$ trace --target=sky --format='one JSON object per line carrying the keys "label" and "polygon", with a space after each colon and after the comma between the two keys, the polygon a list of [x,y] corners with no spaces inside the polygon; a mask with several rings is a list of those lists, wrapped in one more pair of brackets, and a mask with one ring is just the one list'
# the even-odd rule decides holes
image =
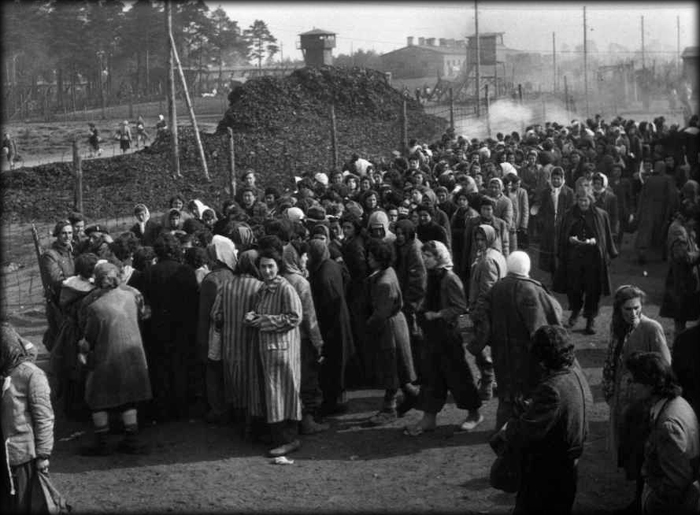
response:
{"label": "sky", "polygon": [[[695,2],[513,2],[479,1],[479,32],[504,32],[504,44],[510,48],[550,54],[553,48],[551,33],[555,33],[557,52],[571,50],[583,43],[583,8],[585,4],[589,42],[593,41],[599,51],[606,51],[612,42],[635,50],[641,48],[642,15],[644,19],[645,52],[652,60],[654,55],[674,56],[677,48],[677,18],[680,26],[680,49],[698,45],[698,9]],[[211,10],[221,6],[243,30],[257,19],[265,21],[273,34],[282,45],[282,58],[302,59],[298,34],[317,28],[337,33],[334,55],[347,54],[360,49],[385,53],[406,46],[407,36],[461,39],[475,32],[474,2],[279,2],[248,2],[238,1],[220,2],[205,0]]]}

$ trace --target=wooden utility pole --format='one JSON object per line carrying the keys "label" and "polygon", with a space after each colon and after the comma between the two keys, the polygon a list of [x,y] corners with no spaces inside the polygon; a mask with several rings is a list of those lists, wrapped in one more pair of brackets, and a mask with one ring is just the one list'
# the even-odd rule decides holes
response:
{"label": "wooden utility pole", "polygon": [[338,153],[337,134],[336,117],[334,105],[335,104],[331,103],[329,108],[329,112],[331,127],[331,137],[332,159],[332,164],[334,170],[338,167]]}
{"label": "wooden utility pole", "polygon": [[175,45],[172,33],[169,34],[173,52],[173,56],[175,60],[185,96],[186,104],[194,131],[195,137],[201,160],[204,175],[207,182],[211,181],[209,174],[205,155],[198,128],[194,111],[188,90],[186,80]]}
{"label": "wooden utility pole", "polygon": [[475,0],[474,4],[475,14],[475,24],[476,58],[476,88],[475,92],[476,104],[476,116],[480,117],[480,48],[480,43],[478,23],[478,4],[477,0]]}
{"label": "wooden utility pole", "polygon": [[678,15],[676,19],[677,31],[677,58],[676,62],[677,70],[680,70],[681,64],[681,59],[680,54],[681,56],[680,45],[680,24],[679,17]]}
{"label": "wooden utility pole", "polygon": [[556,93],[558,88],[557,87],[557,73],[556,50],[556,39],[555,32],[552,32],[552,36],[553,58],[553,92]]}
{"label": "wooden utility pole", "polygon": [[454,118],[454,106],[453,89],[451,86],[449,89],[449,95],[450,117],[450,128],[454,130],[455,129]]}
{"label": "wooden utility pole", "polygon": [[645,47],[644,20],[644,16],[641,16],[641,46],[642,66],[643,71],[645,68]]}
{"label": "wooden utility pole", "polygon": [[583,41],[584,59],[584,91],[586,107],[586,117],[590,116],[589,113],[589,103],[588,80],[587,51],[587,31],[586,6],[583,6],[583,23],[584,37]]}
{"label": "wooden utility pole", "polygon": [[171,0],[165,0],[165,16],[166,32],[168,35],[168,52],[167,61],[168,73],[167,78],[168,94],[167,98],[168,104],[168,111],[171,139],[173,176],[177,178],[181,178],[179,157],[178,134],[176,106],[176,92],[173,59],[174,42],[171,36],[172,32],[172,7]]}
{"label": "wooden utility pole", "polygon": [[82,162],[79,153],[77,140],[75,138],[72,143],[73,159],[73,170],[75,182],[74,187],[74,208],[78,213],[83,213],[83,185]]}
{"label": "wooden utility pole", "polygon": [[568,76],[564,75],[564,89],[565,103],[567,115],[567,120],[570,119],[570,108],[568,90],[568,86],[567,77]]}
{"label": "wooden utility pole", "polygon": [[488,83],[484,85],[485,91],[485,110],[487,130],[487,134],[490,139],[491,136],[490,114],[489,112],[490,105],[489,98],[489,87]]}
{"label": "wooden utility pole", "polygon": [[229,185],[231,194],[231,198],[235,198],[236,194],[236,187],[235,154],[234,141],[233,132],[232,128],[228,127],[227,130],[229,142],[230,168],[229,166]]}
{"label": "wooden utility pole", "polygon": [[406,98],[403,99],[402,107],[401,124],[402,128],[401,133],[401,140],[402,152],[405,153],[408,151],[408,130],[407,109],[407,105]]}

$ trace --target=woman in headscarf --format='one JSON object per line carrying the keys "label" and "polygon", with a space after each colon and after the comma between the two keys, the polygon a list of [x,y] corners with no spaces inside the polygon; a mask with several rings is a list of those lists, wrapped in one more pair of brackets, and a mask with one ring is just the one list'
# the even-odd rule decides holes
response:
{"label": "woman in headscarf", "polygon": [[395,235],[390,231],[389,227],[390,223],[387,214],[383,211],[377,210],[368,217],[367,228],[368,234],[370,238],[392,243],[395,241]]}
{"label": "woman in headscarf", "polygon": [[367,280],[371,313],[366,323],[368,341],[372,342],[371,356],[376,372],[376,386],[385,389],[384,399],[381,409],[367,423],[372,426],[380,426],[391,422],[397,418],[397,395],[400,387],[406,397],[415,396],[418,388],[412,384],[416,379],[410,344],[410,336],[406,319],[402,311],[403,303],[401,291],[395,270],[391,266],[393,259],[393,247],[389,242],[372,239],[368,245],[368,264],[372,273]]}
{"label": "woman in headscarf", "polygon": [[479,213],[473,208],[471,204],[478,200],[478,195],[469,193],[465,187],[454,194],[457,209],[451,218],[452,248],[453,258],[455,265],[455,269],[459,273],[464,270],[468,270],[468,268],[463,262],[464,258],[463,256],[465,232],[468,219],[478,217]]}
{"label": "woman in headscarf", "polygon": [[696,320],[700,314],[700,253],[697,242],[698,220],[699,209],[698,205],[684,202],[669,229],[667,237],[667,254],[669,261],[669,266],[665,283],[665,292],[658,316],[674,319],[674,332],[676,336],[685,329],[687,322]]}
{"label": "woman in headscarf", "polygon": [[2,322],[0,344],[0,381],[2,381],[2,395],[0,401],[0,424],[2,436],[2,482],[0,486],[0,509],[4,513],[30,513],[33,488],[37,471],[48,472],[49,462],[54,447],[54,416],[50,396],[50,387],[45,374],[35,363],[36,353],[27,348],[32,344],[20,336],[8,322]]}
{"label": "woman in headscarf", "polygon": [[63,280],[74,275],[74,260],[72,251],[73,227],[69,220],[63,220],[56,223],[53,232],[55,240],[49,249],[42,254],[40,260],[40,269],[42,276],[42,281],[46,289],[46,311],[48,327],[44,334],[42,342],[48,351],[52,349],[63,318],[59,305],[59,297]]}
{"label": "woman in headscarf", "polygon": [[283,276],[295,289],[300,298],[302,304],[303,316],[300,326],[301,351],[301,379],[300,394],[302,405],[302,420],[300,426],[300,434],[314,434],[328,429],[329,425],[317,423],[315,419],[321,400],[321,392],[319,384],[319,371],[320,365],[323,360],[324,342],[320,329],[314,302],[311,286],[307,278],[308,246],[306,242],[295,241],[284,246],[282,255],[285,263],[285,272]]}
{"label": "woman in headscarf", "polygon": [[137,204],[134,209],[134,216],[137,221],[130,229],[130,230],[137,238],[142,246],[152,246],[155,240],[162,230],[162,225],[151,219],[149,209],[143,204]]}
{"label": "woman in headscarf", "polygon": [[446,246],[440,242],[430,241],[422,246],[423,257],[428,274],[427,294],[419,318],[426,336],[425,341],[429,347],[424,354],[424,375],[420,390],[418,406],[424,412],[423,417],[417,424],[406,428],[405,433],[411,436],[416,436],[436,429],[436,416],[444,407],[449,389],[459,408],[468,410],[467,418],[461,426],[461,430],[472,430],[484,420],[479,411],[481,401],[465,355],[458,323],[459,316],[465,313],[467,308],[463,287],[460,280],[452,270],[453,266],[452,259]]}
{"label": "woman in headscarf", "polygon": [[126,435],[117,448],[124,453],[140,453],[145,449],[138,441],[137,403],[149,400],[152,396],[147,363],[138,322],[145,314],[145,303],[140,291],[120,283],[118,267],[110,263],[104,262],[96,265],[94,271],[95,289],[83,300],[79,313],[79,326],[84,338],[78,346],[88,369],[85,388],[85,400],[92,413],[95,439],[93,445],[82,450],[85,455],[106,455],[110,453],[107,443],[109,428],[109,411],[120,412]]}
{"label": "woman in headscarf", "polygon": [[344,410],[343,398],[345,389],[345,370],[355,350],[352,334],[351,320],[344,293],[342,266],[330,258],[330,253],[325,242],[312,239],[309,243],[309,258],[310,284],[321,336],[324,342],[323,353],[324,358],[320,372],[320,384],[323,395],[323,402],[320,410],[320,414],[333,414]]}
{"label": "woman in headscarf", "polygon": [[664,331],[660,324],[642,313],[644,301],[646,296],[642,290],[632,285],[625,285],[616,289],[613,300],[613,311],[610,332],[610,341],[603,369],[602,384],[604,398],[610,407],[609,436],[609,450],[615,458],[617,466],[625,469],[627,480],[637,480],[636,503],[640,502],[643,480],[640,475],[645,441],[648,435],[648,404],[637,402],[631,382],[631,375],[626,364],[629,357],[636,351],[655,352],[666,362],[670,364],[671,358]]}
{"label": "woman in headscarf", "polygon": [[[223,283],[217,293],[211,312],[215,323],[215,328],[221,332],[221,359],[223,371],[224,402],[233,407],[235,417],[239,422],[244,420],[246,407],[251,415],[264,416],[264,406],[258,387],[260,381],[259,360],[251,350],[257,348],[254,344],[254,330],[243,322],[245,314],[253,309],[257,294],[263,283],[258,269],[255,264],[259,253],[255,250],[249,250],[239,253],[234,274]],[[251,399],[256,399],[257,405],[251,404]]]}
{"label": "woman in headscarf", "polygon": [[263,389],[266,420],[269,426],[274,447],[267,453],[272,457],[279,457],[298,450],[301,446],[298,436],[298,424],[302,417],[300,394],[301,374],[300,339],[299,326],[303,317],[301,300],[295,289],[281,274],[284,268],[284,263],[280,254],[271,248],[262,251],[259,256],[257,262],[264,283],[258,292],[254,309],[246,313],[243,320],[246,325],[256,329],[255,346],[261,365],[261,381]]}
{"label": "woman in headscarf", "polygon": [[59,304],[64,314],[64,319],[57,337],[55,345],[50,354],[50,375],[53,394],[54,398],[63,405],[64,413],[71,418],[80,418],[88,412],[84,399],[85,387],[85,369],[78,364],[78,343],[82,336],[79,331],[78,322],[78,313],[83,299],[95,288],[91,280],[98,257],[91,253],[84,253],[75,258],[75,275],[64,280],[62,285]]}
{"label": "woman in headscarf", "polygon": [[556,293],[567,293],[571,314],[568,324],[569,329],[575,327],[582,310],[587,322],[584,333],[590,335],[595,334],[595,319],[598,314],[600,297],[610,295],[611,287],[609,268],[610,260],[619,254],[613,240],[608,214],[600,208],[595,207],[592,193],[580,188],[575,194],[576,204],[564,214],[559,235],[557,256],[560,264],[556,266],[553,289]]}
{"label": "woman in headscarf", "polygon": [[235,245],[229,238],[219,235],[214,235],[207,249],[210,260],[211,272],[204,277],[200,285],[199,315],[197,329],[198,358],[205,368],[206,393],[209,410],[204,419],[211,423],[224,421],[228,413],[228,408],[224,395],[224,384],[221,348],[222,344],[220,331],[216,331],[213,308],[216,298],[222,291],[226,283],[232,279],[237,262]]}

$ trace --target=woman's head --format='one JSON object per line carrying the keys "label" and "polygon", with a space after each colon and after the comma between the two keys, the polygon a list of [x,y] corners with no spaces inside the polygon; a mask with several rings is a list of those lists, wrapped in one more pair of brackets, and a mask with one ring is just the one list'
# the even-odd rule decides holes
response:
{"label": "woman's head", "polygon": [[94,269],[94,283],[97,288],[104,289],[113,289],[120,285],[120,273],[119,268],[115,265],[106,261],[97,263]]}
{"label": "woman's head", "polygon": [[274,279],[284,271],[284,262],[280,253],[276,249],[268,248],[261,251],[258,258],[257,263],[261,275],[264,281],[270,281]]}
{"label": "woman's head", "polygon": [[84,253],[77,256],[74,261],[75,273],[85,280],[90,279],[93,275],[95,267],[99,259],[97,255],[93,253]]}
{"label": "woman's head", "polygon": [[574,346],[570,339],[569,333],[563,327],[554,325],[545,325],[537,329],[532,338],[530,349],[531,354],[535,360],[541,363],[547,370],[560,370],[568,367],[572,365],[575,359]]}
{"label": "woman's head", "polygon": [[155,241],[153,247],[155,253],[159,261],[169,259],[176,260],[180,260],[182,253],[182,247],[179,239],[175,235],[168,233],[163,233]]}
{"label": "woman's head", "polygon": [[632,380],[635,386],[636,393],[639,398],[647,398],[650,396],[655,396],[663,398],[675,398],[681,394],[682,390],[672,369],[670,364],[657,352],[634,352],[627,359],[625,364],[632,376]]}
{"label": "woman's head", "polygon": [[620,287],[615,291],[613,301],[613,324],[623,324],[629,326],[635,326],[639,321],[641,317],[643,305],[646,295],[641,289],[633,285],[625,285]]}
{"label": "woman's head", "polygon": [[368,263],[373,270],[383,270],[391,266],[393,258],[393,245],[383,240],[375,239],[370,239],[367,248]]}
{"label": "woman's head", "polygon": [[421,248],[423,258],[426,269],[453,269],[453,264],[452,259],[449,251],[445,245],[441,242],[432,240],[425,243]]}

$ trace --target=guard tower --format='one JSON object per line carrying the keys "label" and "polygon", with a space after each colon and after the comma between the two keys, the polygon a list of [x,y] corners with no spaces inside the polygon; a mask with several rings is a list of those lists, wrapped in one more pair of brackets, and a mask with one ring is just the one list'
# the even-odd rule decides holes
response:
{"label": "guard tower", "polygon": [[314,29],[308,32],[300,34],[300,45],[304,58],[307,67],[318,67],[326,65],[330,66],[333,62],[332,50],[336,45],[335,38],[336,34],[332,32],[314,28]]}

